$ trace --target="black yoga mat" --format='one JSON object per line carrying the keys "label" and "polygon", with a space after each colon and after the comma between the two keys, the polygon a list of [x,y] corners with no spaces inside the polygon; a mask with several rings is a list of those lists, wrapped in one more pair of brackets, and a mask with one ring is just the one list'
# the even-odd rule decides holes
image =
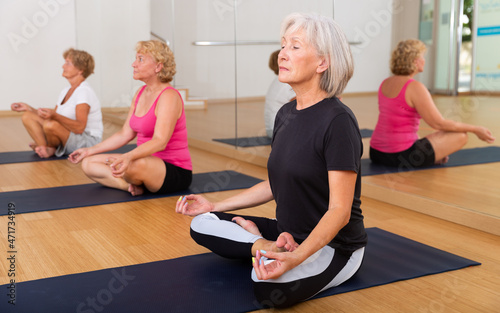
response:
{"label": "black yoga mat", "polygon": [[[177,192],[167,194],[159,195],[148,193],[138,196],[133,196],[129,193],[124,191],[105,187],[97,183],[78,185],[17,191],[5,192],[0,193],[0,202],[5,209],[9,203],[14,203],[17,214],[62,209],[98,205],[121,202],[143,200],[165,197],[184,195],[193,193],[195,194],[228,190],[248,188],[262,181],[256,178],[232,171],[221,171],[219,172],[213,172],[193,174],[193,180],[191,185],[188,189]],[[6,215],[8,210],[1,210],[0,215]]]}
{"label": "black yoga mat", "polygon": [[[69,156],[65,155],[58,157],[54,156],[47,158],[40,158],[34,151],[30,150],[31,151],[26,151],[4,152],[0,153],[0,164],[18,163],[29,162],[47,161],[67,159]],[[137,146],[134,144],[129,144],[131,145],[126,145],[118,149],[106,153],[125,153],[131,150]]]}
{"label": "black yoga mat", "polygon": [[[263,307],[254,299],[250,275],[251,267],[250,258],[247,262],[226,260],[212,253],[207,253],[168,260],[43,279],[0,286],[5,291],[0,306],[0,312],[183,312],[244,312],[257,310]],[[369,243],[365,251],[365,258],[359,271],[355,276],[340,286],[324,291],[314,298],[319,298],[433,274],[479,265],[480,263],[440,250],[377,228],[368,228]],[[16,306],[8,304],[9,294],[15,294]]]}
{"label": "black yoga mat", "polygon": [[237,138],[219,139],[213,139],[213,141],[219,142],[239,147],[251,147],[262,146],[271,145],[271,138],[270,138],[266,136],[257,136],[253,137],[241,137]]}
{"label": "black yoga mat", "polygon": [[[235,146],[242,147],[250,147],[270,145],[271,143],[271,138],[264,136],[256,136],[254,137],[229,138],[227,139],[213,139],[213,141],[219,142]],[[372,136],[373,130],[369,129],[360,129],[361,134],[362,138],[367,138]]]}
{"label": "black yoga mat", "polygon": [[449,156],[449,161],[445,164],[422,168],[418,168],[412,167],[410,163],[405,163],[398,167],[391,167],[373,163],[368,159],[361,159],[361,172],[363,176],[377,175],[420,170],[441,168],[461,166],[478,164],[496,162],[500,162],[500,147],[494,146],[487,147],[464,149],[457,151]]}
{"label": "black yoga mat", "polygon": [[360,129],[360,131],[362,138],[370,138],[372,136],[373,130],[369,129]]}

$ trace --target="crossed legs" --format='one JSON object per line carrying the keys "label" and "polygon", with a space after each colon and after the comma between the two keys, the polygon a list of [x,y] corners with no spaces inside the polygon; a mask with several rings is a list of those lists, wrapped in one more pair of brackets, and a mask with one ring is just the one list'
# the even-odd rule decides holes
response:
{"label": "crossed legs", "polygon": [[53,120],[45,120],[40,117],[35,112],[27,111],[22,114],[22,121],[30,136],[35,141],[29,145],[41,158],[47,158],[53,156],[56,150],[59,145],[65,145],[71,132],[58,122]]}
{"label": "crossed legs", "polygon": [[133,196],[142,194],[145,188],[151,192],[155,192],[160,189],[166,176],[166,167],[164,161],[154,156],[150,156],[132,161],[129,165],[122,178],[113,176],[110,166],[112,160],[121,155],[117,154],[100,154],[85,158],[82,163],[82,168],[85,174],[93,180],[105,186],[130,192]]}
{"label": "crossed legs", "polygon": [[442,163],[446,163],[449,155],[459,150],[467,143],[468,137],[467,133],[463,132],[449,132],[439,131],[429,135],[426,137],[432,145],[435,155],[435,163],[438,164]]}
{"label": "crossed legs", "polygon": [[[304,300],[308,299],[323,290],[337,286],[353,276],[359,268],[364,254],[364,248],[359,249],[350,255],[346,253],[338,253],[331,247],[325,246],[297,267],[287,272],[277,279],[272,279],[263,281],[258,279],[253,269],[252,278],[256,299],[261,306],[268,307],[287,307]],[[238,217],[232,214],[224,213],[207,213],[196,216],[191,223],[191,237],[199,244],[224,257],[250,260],[256,245],[266,244],[266,239],[281,241],[277,246],[288,244],[295,244],[292,235],[288,238],[278,235],[277,222],[270,219],[248,216]],[[263,233],[255,232],[256,228]],[[264,249],[265,245],[257,249]],[[278,251],[268,249],[265,251]]]}

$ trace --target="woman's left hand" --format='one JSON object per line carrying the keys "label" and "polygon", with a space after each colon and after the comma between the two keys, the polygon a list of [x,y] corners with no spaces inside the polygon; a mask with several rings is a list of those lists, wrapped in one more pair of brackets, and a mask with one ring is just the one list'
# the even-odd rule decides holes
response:
{"label": "woman's left hand", "polygon": [[259,280],[263,280],[274,279],[278,278],[286,272],[292,269],[301,263],[297,254],[293,252],[281,252],[263,251],[257,250],[255,260],[253,267],[255,271],[256,275]]}
{"label": "woman's left hand", "polygon": [[111,157],[105,160],[105,164],[110,166],[111,172],[114,177],[119,178],[123,178],[128,167],[130,163],[130,159],[124,154],[117,157]]}
{"label": "woman's left hand", "polygon": [[41,108],[37,110],[38,116],[39,116],[44,119],[51,119],[55,113],[55,110],[46,108]]}
{"label": "woman's left hand", "polygon": [[495,137],[492,134],[487,128],[479,126],[477,126],[475,132],[474,132],[479,139],[484,141],[488,143],[492,143],[495,141]]}

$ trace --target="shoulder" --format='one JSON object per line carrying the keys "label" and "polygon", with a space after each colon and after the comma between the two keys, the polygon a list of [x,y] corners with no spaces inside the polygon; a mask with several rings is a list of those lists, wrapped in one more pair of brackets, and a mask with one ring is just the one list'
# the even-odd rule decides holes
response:
{"label": "shoulder", "polygon": [[174,117],[177,119],[181,117],[183,113],[183,100],[179,92],[173,87],[169,87],[169,88],[163,91],[158,98],[157,102],[156,107],[157,112],[164,112],[160,114],[166,114]]}
{"label": "shoulder", "polygon": [[93,89],[87,81],[83,81],[75,90],[75,92],[81,92],[94,93],[94,91]]}
{"label": "shoulder", "polygon": [[416,80],[412,80],[408,85],[406,91],[406,96],[407,96],[411,99],[416,99],[420,97],[430,95],[430,93],[426,86],[422,83]]}
{"label": "shoulder", "polygon": [[342,102],[337,98],[332,98],[330,106],[332,112],[330,116],[331,120],[331,125],[350,125],[354,128],[358,128],[358,124],[357,119],[355,115],[349,107]]}
{"label": "shoulder", "polygon": [[85,81],[84,81],[75,89],[74,94],[75,94],[79,97],[83,97],[88,98],[89,101],[98,101],[97,95],[90,85]]}
{"label": "shoulder", "polygon": [[409,91],[420,91],[420,92],[424,91],[428,92],[428,90],[426,86],[422,83],[416,80],[413,80],[408,84],[407,89]]}
{"label": "shoulder", "polygon": [[75,89],[71,97],[70,98],[69,103],[73,103],[73,105],[77,105],[83,103],[87,103],[90,107],[94,108],[98,108],[100,107],[100,103],[99,99],[94,91],[86,81],[84,81]]}
{"label": "shoulder", "polygon": [[162,102],[175,103],[181,105],[183,104],[183,100],[178,90],[172,87],[169,87],[161,93],[158,99],[158,103]]}
{"label": "shoulder", "polygon": [[357,120],[352,110],[338,99],[337,97],[325,99],[320,104],[319,102],[312,117],[318,131],[327,134],[343,134],[352,132],[356,133],[358,128]]}
{"label": "shoulder", "polygon": [[324,100],[324,104],[322,107],[325,115],[327,112],[331,118],[336,118],[334,117],[345,115],[354,117],[354,114],[350,108],[341,101],[341,100],[336,97],[332,97]]}

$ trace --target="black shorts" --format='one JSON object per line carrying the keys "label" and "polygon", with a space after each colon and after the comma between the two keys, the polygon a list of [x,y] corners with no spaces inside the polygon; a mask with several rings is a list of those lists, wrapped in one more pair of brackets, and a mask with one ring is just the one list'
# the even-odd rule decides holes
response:
{"label": "black shorts", "polygon": [[389,166],[401,168],[413,168],[428,167],[435,164],[435,153],[431,144],[427,138],[423,138],[416,141],[409,149],[396,153],[385,153],[370,147],[370,158],[373,163],[386,165]]}
{"label": "black shorts", "polygon": [[166,175],[163,183],[159,190],[154,193],[158,194],[162,194],[179,191],[186,189],[189,187],[192,181],[192,171],[174,165],[166,162],[164,162],[166,169]]}

